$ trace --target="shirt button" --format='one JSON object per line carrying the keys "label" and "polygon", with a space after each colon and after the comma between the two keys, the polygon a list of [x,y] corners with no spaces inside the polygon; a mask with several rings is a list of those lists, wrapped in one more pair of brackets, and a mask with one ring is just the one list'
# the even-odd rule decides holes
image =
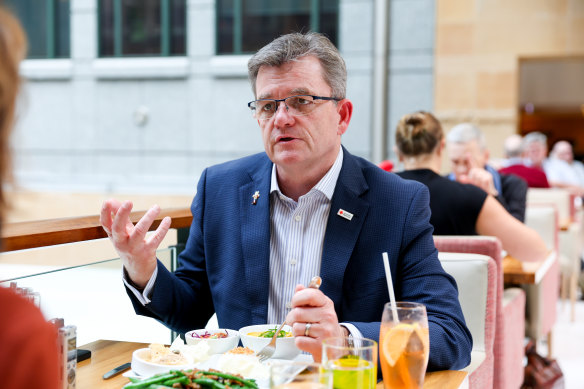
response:
{"label": "shirt button", "polygon": [[297,221],[300,221],[301,220],[301,216],[299,215],[297,215],[293,218]]}
{"label": "shirt button", "polygon": [[291,302],[287,302],[285,306],[286,306],[287,309],[291,309],[292,307],[292,306]]}
{"label": "shirt button", "polygon": [[295,259],[291,259],[290,262],[291,265],[295,265],[297,264],[297,260]]}

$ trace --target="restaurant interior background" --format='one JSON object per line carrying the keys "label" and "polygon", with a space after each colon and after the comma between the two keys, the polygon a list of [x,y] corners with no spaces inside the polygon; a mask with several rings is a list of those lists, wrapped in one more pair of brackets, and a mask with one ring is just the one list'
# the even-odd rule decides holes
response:
{"label": "restaurant interior background", "polygon": [[[342,143],[353,153],[377,162],[396,158],[393,149],[394,128],[401,115],[419,109],[435,112],[447,131],[454,125],[467,120],[479,125],[485,133],[492,157],[502,157],[502,141],[507,135],[537,130],[547,133],[551,140],[569,137],[579,157],[584,157],[584,0],[310,0],[304,1],[216,0],[4,0],[21,18],[29,37],[29,56],[20,67],[25,83],[19,106],[18,122],[13,138],[15,180],[10,189],[11,208],[7,218],[12,222],[98,214],[104,198],[133,199],[136,209],[145,209],[157,202],[162,208],[190,206],[199,175],[205,167],[263,150],[259,131],[245,104],[253,97],[247,78],[246,63],[252,52],[280,34],[296,28],[326,32],[341,51],[348,65],[348,96],[355,104],[354,117]],[[60,290],[41,292],[43,308],[48,316],[61,316],[77,326],[80,344],[99,338],[169,342],[169,332],[154,320],[136,317],[122,287],[118,262],[107,265],[82,267],[74,278],[25,278],[18,283],[47,291],[58,283]],[[99,241],[0,255],[1,279],[79,265],[117,256],[107,241]],[[85,310],[67,309],[66,299],[91,302]],[[173,245],[177,234],[172,231],[161,247]],[[49,307],[53,295],[62,304]]]}

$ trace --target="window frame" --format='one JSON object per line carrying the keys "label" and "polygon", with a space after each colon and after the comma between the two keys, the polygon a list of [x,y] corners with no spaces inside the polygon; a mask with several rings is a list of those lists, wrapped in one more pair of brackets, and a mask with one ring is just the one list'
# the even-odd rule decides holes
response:
{"label": "window frame", "polygon": [[[61,59],[71,59],[71,19],[70,15],[71,11],[71,4],[72,0],[67,1],[69,9],[68,28],[68,39],[69,41],[66,55],[57,55],[57,42],[58,36],[57,31],[58,26],[56,18],[57,0],[45,0],[46,11],[44,16],[46,24],[44,31],[46,50],[46,54],[41,56],[30,56],[30,50],[27,54],[27,60]],[[5,4],[9,10],[18,18],[24,29],[27,35],[27,39],[31,39],[27,30],[27,26],[24,20],[19,17],[16,6],[10,4],[13,2],[5,2]],[[16,2],[19,0],[12,0]]]}
{"label": "window frame", "polygon": [[[171,0],[160,0],[160,40],[160,53],[156,54],[146,54],[132,55],[123,53],[123,11],[122,0],[112,0],[114,9],[113,16],[113,55],[103,55],[101,52],[102,29],[101,16],[102,1],[98,1],[97,17],[97,23],[98,27],[97,32],[97,58],[134,58],[157,57],[165,57],[186,56],[187,46],[188,35],[185,30],[185,53],[178,55],[171,54],[171,27],[170,23],[171,17]],[[188,14],[187,1],[185,0],[185,28],[187,28],[188,22]]]}
{"label": "window frame", "polygon": [[[245,0],[233,0],[233,26],[232,37],[233,51],[229,52],[221,53],[219,45],[220,44],[219,29],[215,27],[215,40],[216,44],[215,51],[215,55],[221,56],[228,55],[246,55],[251,53],[242,51],[243,37],[243,28],[242,24],[243,14],[243,7],[242,2]],[[320,27],[320,10],[321,0],[310,0],[310,31],[319,31]],[[218,9],[219,3],[215,2],[216,26],[220,26],[220,20],[221,16]],[[339,28],[337,22],[337,30]]]}

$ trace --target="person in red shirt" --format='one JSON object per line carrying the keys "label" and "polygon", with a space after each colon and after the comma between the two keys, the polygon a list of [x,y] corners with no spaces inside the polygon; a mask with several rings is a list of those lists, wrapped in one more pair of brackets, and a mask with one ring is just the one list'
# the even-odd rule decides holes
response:
{"label": "person in red shirt", "polygon": [[[0,384],[1,388],[19,389],[38,388],[55,389],[59,387],[59,364],[56,329],[46,321],[41,312],[34,304],[6,288],[0,287]],[[0,229],[2,224],[6,202],[2,183],[9,175],[9,138],[13,123],[16,99],[19,88],[19,64],[26,51],[26,40],[21,26],[12,14],[0,7]]]}
{"label": "person in red shirt", "polygon": [[541,168],[532,166],[525,165],[523,160],[524,148],[523,140],[521,136],[517,134],[513,134],[506,139],[504,145],[505,158],[507,158],[506,166],[500,169],[499,172],[505,174],[512,174],[523,178],[527,183],[529,188],[551,188],[545,173]]}

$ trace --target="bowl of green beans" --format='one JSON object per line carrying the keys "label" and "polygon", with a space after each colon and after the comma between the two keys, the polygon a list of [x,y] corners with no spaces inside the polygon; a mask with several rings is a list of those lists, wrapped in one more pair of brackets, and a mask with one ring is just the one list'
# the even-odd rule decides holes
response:
{"label": "bowl of green beans", "polygon": [[[279,326],[279,324],[265,324],[261,325],[253,325],[244,327],[238,330],[243,346],[250,348],[256,353],[268,344]],[[294,359],[301,351],[295,346],[295,339],[292,335],[290,326],[285,325],[280,332],[276,341],[276,347],[275,352],[272,358],[279,359]]]}

